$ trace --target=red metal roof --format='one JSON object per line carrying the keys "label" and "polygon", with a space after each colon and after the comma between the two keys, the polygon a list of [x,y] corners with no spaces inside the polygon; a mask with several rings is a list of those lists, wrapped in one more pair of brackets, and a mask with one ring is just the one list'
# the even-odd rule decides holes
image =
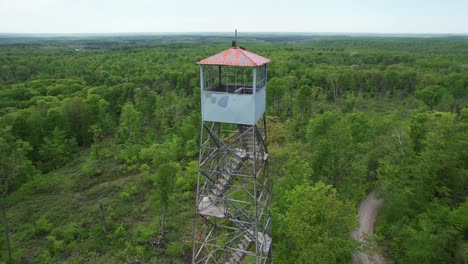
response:
{"label": "red metal roof", "polygon": [[270,59],[261,56],[254,53],[248,51],[239,47],[233,47],[229,49],[207,58],[196,63],[202,65],[215,65],[236,66],[259,66],[270,62]]}

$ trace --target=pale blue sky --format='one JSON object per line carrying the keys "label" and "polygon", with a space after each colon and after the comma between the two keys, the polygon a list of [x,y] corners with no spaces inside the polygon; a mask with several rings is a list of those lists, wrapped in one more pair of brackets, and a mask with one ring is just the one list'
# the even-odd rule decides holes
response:
{"label": "pale blue sky", "polygon": [[80,33],[153,32],[231,32],[236,28],[241,32],[346,32],[369,33],[468,33],[468,0],[345,0],[230,0],[202,0],[196,1],[178,0],[5,0],[0,0],[0,33]]}

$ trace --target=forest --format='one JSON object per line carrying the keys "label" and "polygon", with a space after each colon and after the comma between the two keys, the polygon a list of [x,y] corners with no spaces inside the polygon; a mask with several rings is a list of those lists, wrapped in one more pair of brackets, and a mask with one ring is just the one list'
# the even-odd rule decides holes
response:
{"label": "forest", "polygon": [[[0,36],[0,204],[1,210],[0,263],[66,263],[187,263],[191,261],[200,129],[200,79],[197,61],[229,48],[231,38],[220,35],[181,35],[171,36],[90,36],[58,37]],[[259,36],[248,35],[239,39],[241,46],[271,59],[268,70],[267,113],[270,176],[273,180],[273,255],[275,263],[351,263],[352,254],[358,251],[382,254],[391,263],[468,263],[468,37],[412,37],[336,36],[263,34]],[[369,237],[370,244],[363,245],[353,240],[349,233],[358,227],[358,204],[373,189],[385,203],[376,221],[376,235]]]}

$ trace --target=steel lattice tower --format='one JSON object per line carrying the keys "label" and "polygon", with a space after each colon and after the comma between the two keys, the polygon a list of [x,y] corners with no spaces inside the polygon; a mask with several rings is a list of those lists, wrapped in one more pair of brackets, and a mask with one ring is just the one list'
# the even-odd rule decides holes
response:
{"label": "steel lattice tower", "polygon": [[200,66],[202,117],[200,143],[199,168],[194,229],[193,263],[272,263],[272,235],[270,202],[271,204],[271,184],[268,174],[268,159],[267,136],[265,113],[267,74],[267,64],[270,60],[239,47],[234,40],[232,48],[198,62]]}

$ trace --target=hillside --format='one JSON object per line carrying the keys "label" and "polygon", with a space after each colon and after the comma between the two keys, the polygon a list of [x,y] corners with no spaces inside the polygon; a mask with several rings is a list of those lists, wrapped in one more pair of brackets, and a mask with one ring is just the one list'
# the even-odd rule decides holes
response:
{"label": "hillside", "polygon": [[[240,38],[243,47],[272,59],[268,72],[267,115],[269,150],[269,171],[273,181],[273,246],[275,263],[350,263],[353,253],[362,250],[370,254],[378,252],[395,263],[466,263],[468,259],[468,109],[468,49],[466,37],[440,37],[434,38],[402,37],[298,36],[266,35]],[[9,236],[13,263],[189,263],[192,255],[192,233],[197,179],[200,114],[199,72],[195,62],[229,47],[229,39],[223,36],[195,35],[159,36],[90,36],[37,38],[0,36],[0,190],[9,225]],[[377,221],[376,236],[370,238],[376,246],[364,249],[349,235],[357,226],[358,203],[374,188],[385,202]],[[8,263],[6,236],[0,237],[0,263]],[[163,235],[161,222],[166,202],[168,206]],[[0,232],[5,233],[5,221],[1,221]]]}

